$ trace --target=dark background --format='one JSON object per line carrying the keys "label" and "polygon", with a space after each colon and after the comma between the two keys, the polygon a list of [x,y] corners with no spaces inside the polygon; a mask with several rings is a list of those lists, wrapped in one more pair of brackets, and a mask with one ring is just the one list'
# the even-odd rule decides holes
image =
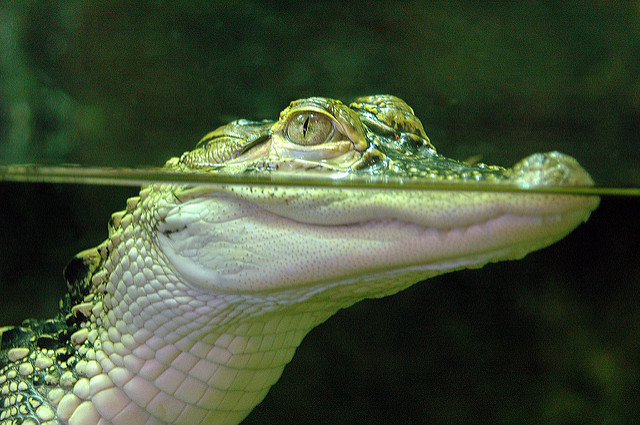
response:
{"label": "dark background", "polygon": [[[158,165],[190,148],[208,131],[235,118],[273,119],[291,100],[315,94],[348,100],[363,94],[390,93],[403,98],[415,109],[434,145],[445,155],[463,160],[480,154],[483,162],[508,166],[532,152],[559,150],[577,158],[602,186],[640,186],[640,7],[637,1],[572,1],[334,2],[88,1],[4,1],[0,6],[0,162],[121,166]],[[640,281],[638,200],[606,198],[590,220],[562,242],[518,261],[442,276],[386,299],[362,302],[342,312],[310,334],[267,398],[247,419],[245,424],[362,424],[498,423],[625,424],[640,416]],[[28,317],[53,315],[63,288],[62,267],[76,253],[105,239],[107,218],[137,191],[127,188],[2,183],[0,193],[0,324],[15,324]]]}

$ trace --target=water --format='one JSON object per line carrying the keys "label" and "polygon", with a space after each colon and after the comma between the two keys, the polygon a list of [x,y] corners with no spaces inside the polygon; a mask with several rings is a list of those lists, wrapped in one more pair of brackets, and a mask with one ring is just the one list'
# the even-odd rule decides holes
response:
{"label": "water", "polygon": [[[478,270],[453,273],[424,282],[390,298],[364,301],[337,315],[309,334],[280,381],[245,423],[281,420],[305,423],[305,418],[323,417],[332,423],[353,423],[364,407],[370,416],[391,421],[402,405],[401,417],[409,423],[455,422],[496,416],[549,418],[582,418],[587,409],[591,418],[600,418],[615,409],[624,419],[636,414],[633,391],[637,382],[640,311],[637,301],[640,294],[637,236],[640,226],[634,215],[640,205],[637,197],[605,197],[589,221],[562,241],[520,261],[490,265]],[[6,200],[0,222],[3,228],[1,323],[18,323],[23,317],[51,317],[64,290],[61,269],[74,253],[96,244],[106,237],[106,222],[111,212],[124,208],[124,200],[137,192],[134,188],[90,185],[1,183],[0,198]],[[30,210],[33,199],[38,199],[38,208]],[[282,412],[282,405],[289,406],[285,416]]]}
{"label": "water", "polygon": [[0,182],[45,183],[62,183],[86,185],[128,186],[137,187],[150,184],[201,185],[220,186],[229,185],[243,185],[264,186],[342,188],[365,190],[371,189],[428,191],[433,190],[456,191],[485,191],[500,192],[572,194],[590,196],[620,196],[633,197],[640,196],[640,188],[626,187],[576,186],[524,186],[472,181],[467,182],[431,181],[427,179],[380,176],[359,176],[344,174],[318,174],[287,172],[255,174],[257,173],[218,174],[209,172],[197,172],[171,171],[156,167],[125,168],[111,167],[55,166],[45,166],[34,164],[14,164],[6,166],[0,165]]}
{"label": "water", "polygon": [[[637,2],[495,2],[479,6],[477,1],[347,3],[338,8],[326,2],[191,2],[171,7],[121,2],[24,2],[9,0],[0,5],[0,163],[81,164],[98,167],[135,167],[158,164],[189,149],[208,131],[235,118],[272,119],[294,98],[317,95],[348,99],[364,94],[391,93],[404,98],[414,109],[440,154],[462,160],[479,155],[482,162],[507,166],[530,153],[558,150],[577,158],[601,188],[640,188],[640,58],[640,7]],[[518,261],[443,276],[386,299],[363,302],[337,315],[306,338],[283,377],[245,423],[604,423],[626,423],[639,416],[637,389],[640,385],[640,324],[639,199],[606,196],[589,221],[560,243]],[[121,209],[135,188],[89,185],[1,183],[0,192],[0,324],[16,323],[28,316],[50,317],[63,290],[62,267],[75,253],[103,241],[110,213]]]}

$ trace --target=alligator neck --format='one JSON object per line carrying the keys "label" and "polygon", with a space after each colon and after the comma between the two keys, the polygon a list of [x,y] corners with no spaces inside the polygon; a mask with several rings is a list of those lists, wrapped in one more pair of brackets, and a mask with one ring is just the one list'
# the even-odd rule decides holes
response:
{"label": "alligator neck", "polygon": [[146,418],[154,418],[164,423],[181,424],[214,423],[238,423],[260,402],[279,377],[305,335],[340,308],[351,304],[361,297],[332,295],[333,301],[328,303],[327,296],[316,288],[294,289],[277,293],[231,294],[214,294],[187,283],[166,264],[164,256],[153,243],[148,215],[142,225],[140,219],[148,209],[135,207],[140,199],[134,198],[128,202],[129,212],[114,214],[111,223],[111,237],[104,245],[109,255],[92,279],[95,289],[104,291],[103,298],[92,310],[92,321],[99,325],[97,341],[92,348],[103,372],[101,376],[80,378],[88,379],[91,390],[74,402],[91,401],[92,415],[119,424],[141,423]]}

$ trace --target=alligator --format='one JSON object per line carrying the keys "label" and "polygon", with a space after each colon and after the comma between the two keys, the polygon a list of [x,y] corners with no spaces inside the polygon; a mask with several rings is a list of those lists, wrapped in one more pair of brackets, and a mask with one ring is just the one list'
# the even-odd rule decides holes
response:
{"label": "alligator", "polygon": [[[18,326],[0,327],[0,425],[123,425],[138,424],[231,425],[240,423],[263,398],[280,375],[306,334],[339,310],[366,298],[385,297],[436,275],[498,261],[516,259],[561,239],[586,219],[599,203],[598,197],[547,193],[397,189],[360,189],[271,185],[208,185],[159,183],[142,187],[138,195],[127,200],[126,209],[110,216],[107,240],[74,256],[63,272],[69,290],[60,302],[60,312],[50,320],[28,319]],[[293,101],[275,121],[237,120],[206,135],[193,150],[167,161],[165,169],[180,172],[259,175],[321,175],[343,180],[355,176],[375,178],[413,178],[428,182],[483,182],[520,187],[587,186],[594,182],[573,158],[557,152],[531,155],[509,168],[456,161],[438,154],[411,108],[397,96],[379,95],[359,98],[348,106],[337,100],[316,97]]]}

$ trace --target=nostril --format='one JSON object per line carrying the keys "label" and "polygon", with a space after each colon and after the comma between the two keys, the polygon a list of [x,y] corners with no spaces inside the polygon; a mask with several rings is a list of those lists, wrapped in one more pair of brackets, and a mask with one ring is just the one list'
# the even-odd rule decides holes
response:
{"label": "nostril", "polygon": [[511,170],[515,183],[520,186],[527,188],[530,187],[553,186],[591,186],[595,183],[590,176],[579,164],[574,158],[554,150],[553,152],[535,154],[525,158],[513,166]]}

